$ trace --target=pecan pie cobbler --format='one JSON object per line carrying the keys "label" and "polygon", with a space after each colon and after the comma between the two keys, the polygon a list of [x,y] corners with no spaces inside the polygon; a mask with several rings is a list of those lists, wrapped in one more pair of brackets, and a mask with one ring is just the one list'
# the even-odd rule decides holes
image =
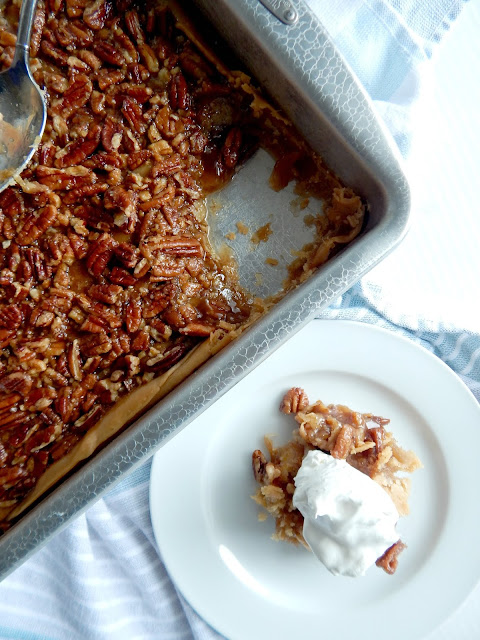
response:
{"label": "pecan pie cobbler", "polygon": [[[33,159],[16,183],[0,194],[0,520],[4,526],[44,492],[233,338],[266,307],[238,288],[230,264],[227,269],[213,253],[208,241],[205,196],[225,183],[259,145],[277,158],[271,187],[281,189],[294,178],[305,192],[325,199],[324,215],[318,216],[316,238],[301,260],[291,287],[359,233],[365,210],[360,198],[342,184],[300,138],[285,118],[267,104],[243,72],[232,72],[202,43],[178,3],[124,0],[39,0],[31,41],[31,69],[46,98],[49,113],[44,135]],[[0,13],[0,68],[8,67],[13,57],[20,0],[7,0]]]}
{"label": "pecan pie cobbler", "polygon": [[[294,506],[295,478],[305,457],[310,451],[319,450],[347,463],[379,484],[391,498],[400,516],[409,514],[408,498],[410,491],[410,478],[398,474],[411,473],[422,466],[414,452],[402,449],[391,434],[386,430],[389,420],[369,413],[361,414],[341,405],[326,405],[319,401],[311,404],[304,390],[298,387],[288,390],[283,399],[279,410],[286,414],[293,414],[299,426],[293,433],[293,439],[283,446],[275,447],[270,437],[265,436],[265,443],[270,460],[259,450],[255,450],[252,455],[253,474],[260,487],[252,498],[276,519],[276,529],[273,538],[303,545],[308,548],[303,535],[304,517]],[[398,555],[406,546],[398,540],[375,563],[392,575],[397,567]],[[259,517],[264,520],[266,515],[263,511]]]}

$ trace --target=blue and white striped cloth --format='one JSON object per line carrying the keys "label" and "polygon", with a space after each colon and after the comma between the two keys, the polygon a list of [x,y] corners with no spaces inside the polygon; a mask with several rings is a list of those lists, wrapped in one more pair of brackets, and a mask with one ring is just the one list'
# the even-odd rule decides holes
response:
{"label": "blue and white striped cloth", "polygon": [[[0,584],[0,638],[31,640],[137,639],[210,640],[220,637],[185,602],[168,576],[155,543],[149,515],[148,493],[150,466],[148,462],[119,485]],[[424,69],[434,49],[459,13],[463,4],[462,0],[432,0],[428,3],[412,0],[309,0],[309,4],[318,12],[338,46],[367,88],[404,154],[408,152],[415,131],[413,109],[422,92]],[[395,304],[395,295],[389,298],[382,283],[381,264],[373,276],[369,275],[321,314],[322,318],[356,320],[380,326],[408,337],[437,355],[456,371],[480,400],[480,334],[466,330],[461,322],[446,321],[437,314],[420,313],[415,305],[406,312],[404,306]]]}

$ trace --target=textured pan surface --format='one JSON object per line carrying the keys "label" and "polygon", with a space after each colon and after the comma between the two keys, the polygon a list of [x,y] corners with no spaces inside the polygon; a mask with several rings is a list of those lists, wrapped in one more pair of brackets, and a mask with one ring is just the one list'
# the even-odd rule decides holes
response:
{"label": "textured pan surface", "polygon": [[[299,16],[297,23],[286,27],[256,0],[197,0],[198,4],[250,69],[252,73],[288,114],[297,127],[340,177],[368,200],[370,208],[369,222],[363,234],[301,286],[289,294],[252,328],[211,360],[44,499],[0,539],[0,577],[4,577],[116,482],[140,465],[164,443],[259,363],[319,311],[352,285],[391,250],[401,239],[407,226],[409,207],[409,189],[388,137],[376,119],[368,100],[316,18],[301,1],[295,3]],[[235,248],[242,280],[273,290],[278,287],[279,276],[263,260],[251,261],[251,246],[237,242]],[[285,199],[285,208],[275,212],[281,226],[288,230],[292,214],[292,193]],[[224,206],[222,212],[224,229],[219,229],[214,244],[223,242],[226,229],[235,231],[235,218],[228,219],[228,207]],[[283,248],[270,249],[267,243],[261,243],[260,250],[271,256]],[[264,276],[255,276],[261,268]]]}

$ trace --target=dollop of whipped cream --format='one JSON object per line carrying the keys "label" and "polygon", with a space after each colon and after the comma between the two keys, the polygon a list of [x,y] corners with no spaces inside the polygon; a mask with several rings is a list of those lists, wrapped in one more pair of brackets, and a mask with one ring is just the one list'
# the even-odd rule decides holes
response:
{"label": "dollop of whipped cream", "polygon": [[293,497],[293,504],[304,516],[303,536],[315,555],[332,574],[355,577],[363,575],[388,548],[400,539],[396,529],[399,514],[392,500],[385,490],[368,476],[359,471],[343,460],[337,459],[318,450],[314,450],[307,454],[295,478],[295,491]]}

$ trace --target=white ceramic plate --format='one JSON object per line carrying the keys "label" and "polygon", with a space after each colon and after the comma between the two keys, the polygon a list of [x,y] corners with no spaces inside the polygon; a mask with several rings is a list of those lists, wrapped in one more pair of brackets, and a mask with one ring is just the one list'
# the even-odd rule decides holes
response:
{"label": "white ceramic plate", "polygon": [[[153,528],[164,561],[177,586],[196,611],[217,630],[232,640],[311,638],[370,640],[374,637],[412,640],[424,637],[458,607],[480,578],[480,501],[472,499],[480,480],[477,448],[480,408],[473,396],[455,374],[440,360],[408,340],[365,324],[339,321],[312,321],[157,453],[152,466],[150,500]],[[258,507],[250,497],[257,488],[251,472],[251,451],[263,447],[263,434],[276,432],[279,441],[288,440],[295,424],[291,416],[284,416],[277,410],[283,393],[292,386],[303,386],[312,400],[346,404],[361,412],[369,411],[391,419],[391,429],[402,447],[415,449],[425,467],[412,475],[411,514],[400,521],[399,531],[408,548],[402,555],[394,577],[373,566],[363,578],[333,577],[307,550],[271,540],[273,520],[257,521]]]}

